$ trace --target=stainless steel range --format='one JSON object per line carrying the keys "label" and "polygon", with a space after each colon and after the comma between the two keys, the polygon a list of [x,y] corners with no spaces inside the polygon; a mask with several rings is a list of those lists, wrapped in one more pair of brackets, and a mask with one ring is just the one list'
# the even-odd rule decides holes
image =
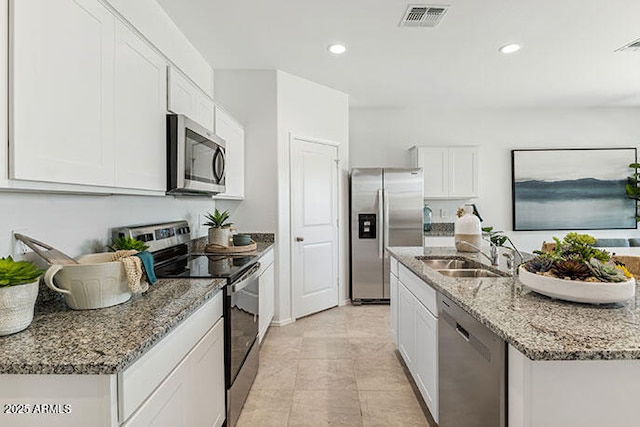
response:
{"label": "stainless steel range", "polygon": [[257,261],[257,256],[239,256],[215,255],[202,252],[189,251],[190,229],[186,220],[157,224],[114,228],[112,232],[114,239],[121,236],[129,236],[145,242],[154,256],[154,270],[157,278],[218,278],[225,279],[227,283],[223,288],[224,300],[225,379],[227,390],[227,426],[231,427],[235,425],[258,370],[259,362],[259,346],[257,341],[259,300],[258,275],[260,265]]}

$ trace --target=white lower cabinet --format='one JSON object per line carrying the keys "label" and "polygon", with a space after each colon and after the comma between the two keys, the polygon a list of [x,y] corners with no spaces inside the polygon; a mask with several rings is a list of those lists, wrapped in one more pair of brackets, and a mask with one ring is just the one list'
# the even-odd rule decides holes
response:
{"label": "white lower cabinet", "polygon": [[261,343],[274,316],[275,310],[275,281],[274,258],[274,250],[270,249],[267,253],[262,256],[259,261],[261,264],[261,271],[259,277],[259,340]]}
{"label": "white lower cabinet", "polygon": [[190,352],[123,426],[130,427],[152,426],[157,427],[198,427],[221,426],[225,419],[225,402],[224,365],[218,362],[224,358],[223,319],[220,319],[201,341]]}
{"label": "white lower cabinet", "polygon": [[398,348],[408,368],[413,372],[413,367],[415,352],[415,315],[414,313],[415,299],[409,290],[399,281],[398,288]]}
{"label": "white lower cabinet", "polygon": [[[398,308],[397,304],[391,304],[390,310],[391,324],[391,331],[394,342],[398,347]],[[397,300],[398,296],[398,278],[394,274],[390,274],[390,300]]]}
{"label": "white lower cabinet", "polygon": [[397,293],[391,292],[391,313],[397,312],[397,347],[435,421],[438,422],[438,360],[436,291],[401,264],[398,269],[398,278],[391,274],[390,278],[392,285],[397,280]]}
{"label": "white lower cabinet", "polygon": [[222,425],[226,418],[225,403],[226,392],[224,372],[224,326],[222,316],[222,292],[219,292],[133,363],[118,374],[104,375],[73,375],[51,374],[27,375],[0,375],[0,400],[6,406],[13,405],[17,408],[37,404],[39,410],[48,410],[40,416],[29,413],[0,413],[0,426],[27,427],[46,425],[50,427],[139,427],[217,427]]}
{"label": "white lower cabinet", "polygon": [[414,368],[413,376],[417,386],[421,393],[434,419],[438,421],[438,354],[437,331],[437,318],[423,305],[416,299],[414,308],[415,320],[415,345]]}

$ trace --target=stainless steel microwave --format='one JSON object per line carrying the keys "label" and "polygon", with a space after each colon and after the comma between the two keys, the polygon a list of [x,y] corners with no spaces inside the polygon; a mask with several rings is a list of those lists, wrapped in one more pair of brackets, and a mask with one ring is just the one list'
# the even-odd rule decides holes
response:
{"label": "stainless steel microwave", "polygon": [[205,128],[183,115],[177,114],[167,114],[167,194],[204,195],[214,195],[225,191],[225,176],[226,172],[225,157],[225,141]]}

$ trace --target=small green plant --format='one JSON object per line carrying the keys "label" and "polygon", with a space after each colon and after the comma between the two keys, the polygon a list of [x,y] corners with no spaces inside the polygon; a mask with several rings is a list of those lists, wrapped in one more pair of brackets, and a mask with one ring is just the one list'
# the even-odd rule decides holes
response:
{"label": "small green plant", "polygon": [[496,246],[503,246],[504,244],[507,240],[507,236],[500,234],[502,232],[498,231],[493,231],[493,226],[488,226],[490,227],[483,227],[482,230],[484,233],[488,234],[490,242],[494,244]]}
{"label": "small green plant", "polygon": [[137,250],[139,253],[146,250],[150,247],[143,242],[134,238],[127,236],[121,236],[116,239],[109,247],[112,251],[123,250]]}
{"label": "small green plant", "polygon": [[[640,202],[640,176],[638,171],[640,168],[640,163],[631,163],[629,166],[633,171],[632,175],[628,177],[626,187],[625,187],[627,198],[635,200],[637,206]],[[636,215],[635,220],[640,223],[640,216]]]}
{"label": "small green plant", "polygon": [[32,283],[38,279],[45,270],[38,269],[33,263],[26,261],[14,261],[11,256],[4,258],[0,258],[0,287],[8,287]]}
{"label": "small green plant", "polygon": [[233,223],[227,222],[230,215],[228,211],[221,212],[216,208],[213,214],[209,213],[206,214],[205,217],[207,220],[203,225],[214,228],[225,228],[230,227]]}
{"label": "small green plant", "polygon": [[633,276],[623,266],[617,265],[611,260],[611,256],[607,251],[592,247],[596,242],[595,238],[587,234],[581,234],[574,232],[570,232],[562,239],[552,237],[556,243],[555,248],[549,252],[533,251],[537,256],[524,264],[524,268],[528,271],[536,274],[570,280],[575,280],[591,282],[621,282],[627,280]]}

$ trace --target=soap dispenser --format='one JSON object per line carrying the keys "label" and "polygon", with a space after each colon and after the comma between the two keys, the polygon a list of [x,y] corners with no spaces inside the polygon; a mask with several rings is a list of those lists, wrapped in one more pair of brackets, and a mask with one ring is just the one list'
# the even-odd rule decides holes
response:
{"label": "soap dispenser", "polygon": [[429,206],[425,204],[423,208],[423,231],[427,232],[431,231],[432,227],[432,210]]}
{"label": "soap dispenser", "polygon": [[480,219],[474,213],[474,207],[470,205],[466,205],[458,211],[463,211],[462,212],[457,219],[454,226],[454,238],[456,249],[462,252],[479,252],[481,245],[481,232]]}

